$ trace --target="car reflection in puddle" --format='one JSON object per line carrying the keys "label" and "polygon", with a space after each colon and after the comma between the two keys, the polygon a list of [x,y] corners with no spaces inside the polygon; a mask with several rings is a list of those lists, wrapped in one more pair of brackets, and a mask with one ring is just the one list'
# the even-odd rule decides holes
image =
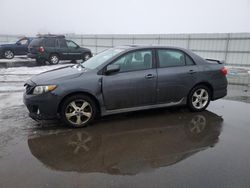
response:
{"label": "car reflection in puddle", "polygon": [[109,119],[102,121],[97,124],[81,129],[72,129],[54,133],[35,135],[30,135],[28,141],[28,145],[31,152],[37,159],[51,169],[62,171],[74,171],[82,173],[98,172],[111,174],[124,175],[133,175],[141,172],[150,171],[157,168],[172,165],[189,157],[196,153],[214,146],[217,142],[222,128],[223,119],[220,116],[208,111],[197,113],[184,112],[170,113],[157,113],[153,115],[134,115],[121,119]]}

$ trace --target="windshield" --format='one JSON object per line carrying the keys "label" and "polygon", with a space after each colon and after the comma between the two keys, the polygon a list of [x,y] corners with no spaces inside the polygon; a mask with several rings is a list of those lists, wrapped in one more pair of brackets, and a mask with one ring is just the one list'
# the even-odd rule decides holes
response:
{"label": "windshield", "polygon": [[94,69],[96,68],[107,61],[109,59],[113,57],[119,53],[125,50],[123,49],[112,48],[107,50],[106,50],[102,52],[91,58],[83,63],[81,64],[85,67],[89,69]]}

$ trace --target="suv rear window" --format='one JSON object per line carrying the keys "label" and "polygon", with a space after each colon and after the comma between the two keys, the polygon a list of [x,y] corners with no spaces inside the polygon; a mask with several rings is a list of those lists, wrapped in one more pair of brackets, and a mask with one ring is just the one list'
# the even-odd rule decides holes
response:
{"label": "suv rear window", "polygon": [[33,47],[37,46],[40,46],[41,44],[42,39],[38,38],[37,39],[33,39],[30,44],[30,46],[35,46]]}

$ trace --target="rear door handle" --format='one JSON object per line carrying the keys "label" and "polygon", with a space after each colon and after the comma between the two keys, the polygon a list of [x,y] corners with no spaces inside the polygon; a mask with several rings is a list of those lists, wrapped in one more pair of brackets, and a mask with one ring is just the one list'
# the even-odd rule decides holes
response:
{"label": "rear door handle", "polygon": [[197,72],[193,70],[189,70],[189,74],[193,74]]}
{"label": "rear door handle", "polygon": [[151,79],[155,77],[153,74],[148,74],[144,77],[147,79]]}

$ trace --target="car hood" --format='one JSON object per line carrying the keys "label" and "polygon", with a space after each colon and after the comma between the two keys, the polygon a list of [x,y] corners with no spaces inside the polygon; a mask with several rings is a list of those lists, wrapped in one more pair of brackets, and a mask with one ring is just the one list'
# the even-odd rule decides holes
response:
{"label": "car hood", "polygon": [[90,49],[82,47],[79,48],[83,51],[90,52],[91,52]]}
{"label": "car hood", "polygon": [[82,74],[88,71],[88,69],[79,67],[75,65],[76,66],[69,66],[56,69],[44,72],[32,77],[31,80],[33,82],[37,85],[51,84],[55,84],[63,80],[67,80],[72,79],[78,77]]}
{"label": "car hood", "polygon": [[10,47],[14,47],[16,45],[14,44],[2,44],[1,46],[0,44],[0,48]]}

